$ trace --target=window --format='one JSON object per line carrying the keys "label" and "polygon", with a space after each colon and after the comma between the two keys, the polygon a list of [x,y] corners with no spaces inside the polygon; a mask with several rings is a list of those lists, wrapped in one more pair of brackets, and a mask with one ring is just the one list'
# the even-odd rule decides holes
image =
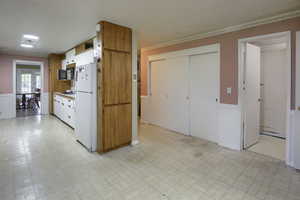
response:
{"label": "window", "polygon": [[21,77],[21,89],[22,93],[30,93],[31,91],[31,74],[22,74]]}
{"label": "window", "polygon": [[41,84],[40,77],[38,74],[36,77],[36,88],[39,89],[41,88]]}

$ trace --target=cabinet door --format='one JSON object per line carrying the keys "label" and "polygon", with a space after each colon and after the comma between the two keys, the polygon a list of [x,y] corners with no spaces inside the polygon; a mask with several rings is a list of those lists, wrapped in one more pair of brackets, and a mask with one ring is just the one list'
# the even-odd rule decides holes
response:
{"label": "cabinet door", "polygon": [[89,64],[94,63],[94,54],[93,50],[89,50],[87,51],[86,51],[82,53],[77,55],[75,61],[76,59],[76,65],[78,66],[85,65]]}
{"label": "cabinet door", "polygon": [[62,69],[65,70],[66,70],[67,66],[66,59],[65,59],[63,60],[62,61]]}
{"label": "cabinet door", "polygon": [[74,120],[75,115],[74,106],[74,100],[68,99],[66,99],[66,123],[70,125],[70,126],[74,128],[75,122],[75,118]]}
{"label": "cabinet door", "polygon": [[57,117],[58,113],[58,101],[56,96],[54,96],[53,101],[53,111],[54,115],[56,115]]}
{"label": "cabinet door", "polygon": [[115,148],[128,144],[131,142],[131,108],[132,110],[131,104],[123,104],[125,105],[120,105],[108,106],[104,108],[104,125],[103,123],[104,128],[103,137],[104,147],[104,151],[108,151]]}
{"label": "cabinet door", "polygon": [[76,54],[75,56],[76,51],[75,48],[71,50],[66,53],[66,64],[69,65],[67,64],[71,64],[75,63],[75,62]]}
{"label": "cabinet door", "polygon": [[104,73],[103,84],[105,93],[104,96],[104,101],[105,105],[117,104],[124,103],[131,103],[132,84],[131,79],[132,70],[131,61],[131,54],[119,52],[105,51],[104,50],[103,73]]}
{"label": "cabinet door", "polygon": [[101,24],[102,33],[102,37],[103,43],[104,48],[107,49],[120,51],[127,52],[131,52],[132,50],[132,33],[131,29],[114,24],[104,21],[102,21]]}

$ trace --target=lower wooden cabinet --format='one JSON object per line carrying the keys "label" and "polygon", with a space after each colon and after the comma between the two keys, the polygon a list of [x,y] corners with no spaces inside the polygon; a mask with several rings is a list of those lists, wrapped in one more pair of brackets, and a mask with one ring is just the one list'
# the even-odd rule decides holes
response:
{"label": "lower wooden cabinet", "polygon": [[104,151],[108,151],[116,148],[122,146],[130,144],[132,136],[132,126],[131,121],[132,109],[131,104],[120,104],[122,105],[118,105],[106,106],[104,107],[103,126],[103,131],[104,129],[103,136],[103,143]]}

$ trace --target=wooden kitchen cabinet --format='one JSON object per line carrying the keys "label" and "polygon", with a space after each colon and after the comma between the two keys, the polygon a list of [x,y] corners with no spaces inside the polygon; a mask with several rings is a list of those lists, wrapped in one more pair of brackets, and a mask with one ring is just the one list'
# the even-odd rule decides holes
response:
{"label": "wooden kitchen cabinet", "polygon": [[67,52],[66,51],[65,57],[66,55],[66,65],[73,64],[76,62],[76,49],[74,48],[72,49]]}
{"label": "wooden kitchen cabinet", "polygon": [[98,103],[97,107],[98,111],[97,150],[100,153],[106,152],[131,143],[132,137],[132,33],[131,29],[104,21],[100,23],[100,31],[97,35],[101,45],[99,51],[101,58],[98,64],[98,73],[97,77],[98,81]]}
{"label": "wooden kitchen cabinet", "polygon": [[61,69],[62,69],[62,61],[64,57],[64,55],[58,54],[50,54],[48,58],[49,66],[49,111],[52,115],[53,114],[54,104],[54,100],[53,102],[55,92],[65,92],[65,91],[70,89],[71,87],[71,81],[64,81],[58,80],[58,70]]}
{"label": "wooden kitchen cabinet", "polygon": [[117,52],[106,50],[104,50],[103,69],[103,84],[105,93],[104,98],[104,105],[109,105],[127,103],[131,103],[131,92],[132,94],[131,81],[132,68],[131,61],[131,54],[122,52]]}

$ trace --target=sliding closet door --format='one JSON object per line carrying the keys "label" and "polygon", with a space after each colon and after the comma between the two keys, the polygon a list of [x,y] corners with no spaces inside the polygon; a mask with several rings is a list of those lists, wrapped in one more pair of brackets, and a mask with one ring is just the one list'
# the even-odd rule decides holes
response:
{"label": "sliding closet door", "polygon": [[172,58],[166,60],[166,65],[168,69],[168,73],[166,75],[166,83],[168,88],[167,99],[168,105],[165,106],[168,108],[168,114],[167,118],[168,122],[168,129],[185,134],[188,134],[189,127],[188,114],[188,106],[189,108],[188,101],[188,70],[189,60],[188,56]]}
{"label": "sliding closet door", "polygon": [[168,72],[168,69],[166,65],[166,61],[164,60],[159,60],[161,61],[157,61],[151,62],[150,69],[150,93],[149,102],[150,106],[149,110],[151,113],[149,117],[149,122],[156,125],[167,128],[167,123],[168,109],[166,105],[168,104],[167,99],[168,88],[165,82],[165,75],[170,72]]}
{"label": "sliding closet door", "polygon": [[210,54],[205,54],[190,56],[190,74],[189,72],[190,80],[190,134],[193,136],[208,140],[214,142],[218,142],[217,127],[217,110],[219,95],[219,74],[220,62],[219,53],[208,53]]}
{"label": "sliding closet door", "polygon": [[150,100],[151,108],[151,123],[155,124],[168,129],[185,134],[188,134],[188,67],[188,56],[185,57],[169,58],[165,60],[157,61],[151,63],[151,78],[150,88],[151,94]]}

